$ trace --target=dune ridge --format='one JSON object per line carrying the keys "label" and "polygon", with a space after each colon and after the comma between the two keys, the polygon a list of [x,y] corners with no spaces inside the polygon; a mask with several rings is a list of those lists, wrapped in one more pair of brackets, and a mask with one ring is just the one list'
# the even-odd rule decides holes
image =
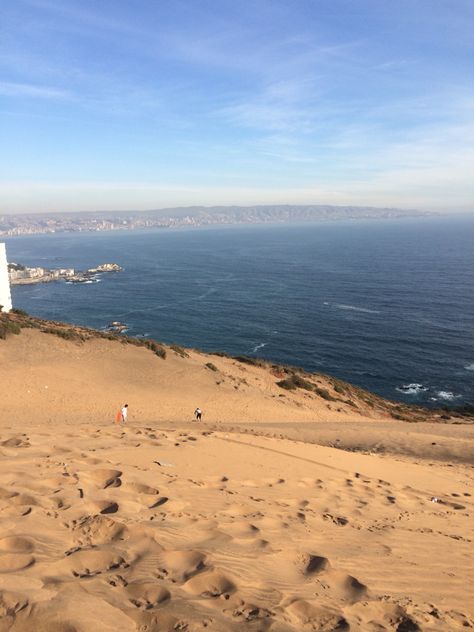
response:
{"label": "dune ridge", "polygon": [[[281,371],[273,366],[164,346],[165,359],[151,349],[92,336],[62,337],[41,331],[51,323],[27,328],[0,341],[0,375],[3,409],[0,436],[0,632],[184,631],[301,631],[436,632],[474,628],[472,544],[474,426],[442,423],[434,412],[421,423],[409,423],[392,417],[392,404],[381,402],[328,377]],[[288,391],[276,383],[295,375],[327,392],[333,400],[304,385]],[[127,424],[115,424],[116,408],[127,399],[131,411]],[[204,410],[202,423],[191,420],[196,404]],[[351,397],[353,405],[339,401]]]}

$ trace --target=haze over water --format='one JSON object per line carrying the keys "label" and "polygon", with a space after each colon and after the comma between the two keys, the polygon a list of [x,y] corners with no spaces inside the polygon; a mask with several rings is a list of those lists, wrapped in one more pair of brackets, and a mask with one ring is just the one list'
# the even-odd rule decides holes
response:
{"label": "haze over water", "polygon": [[103,275],[99,283],[80,285],[54,283],[13,287],[13,304],[37,316],[100,328],[117,319],[129,325],[129,335],[146,335],[160,340],[205,349],[262,357],[339,377],[392,399],[431,405],[455,405],[471,401],[474,376],[474,217],[437,218],[267,226],[247,226],[193,230],[41,235],[6,240],[9,260],[31,266],[87,268],[105,262],[116,262],[125,268],[123,273]]}

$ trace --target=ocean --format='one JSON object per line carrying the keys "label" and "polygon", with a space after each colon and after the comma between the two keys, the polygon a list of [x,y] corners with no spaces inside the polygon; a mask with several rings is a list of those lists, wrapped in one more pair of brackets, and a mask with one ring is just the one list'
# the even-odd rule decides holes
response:
{"label": "ocean", "polygon": [[13,305],[40,317],[102,328],[115,319],[126,323],[129,335],[141,335],[190,347],[265,358],[336,376],[394,400],[433,406],[458,405],[474,401],[474,216],[316,223],[301,225],[267,225],[187,229],[36,235],[6,239],[8,260],[31,266],[88,268],[107,261],[120,264],[125,271],[100,275],[97,283],[69,284],[62,282],[12,287]]}

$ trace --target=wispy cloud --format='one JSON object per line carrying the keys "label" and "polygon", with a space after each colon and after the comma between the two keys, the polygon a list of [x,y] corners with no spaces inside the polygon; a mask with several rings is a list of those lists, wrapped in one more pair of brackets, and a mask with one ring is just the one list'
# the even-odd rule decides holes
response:
{"label": "wispy cloud", "polygon": [[0,81],[0,94],[4,96],[11,97],[37,98],[44,99],[59,99],[61,100],[73,98],[70,92],[66,90],[49,86],[23,83]]}
{"label": "wispy cloud", "polygon": [[[429,0],[373,9],[373,2],[364,0],[352,9],[345,0],[255,2],[251,0],[212,2],[142,0],[139,11],[128,0],[103,0],[100,4],[78,0],[19,0],[2,9],[2,40],[0,44],[0,93],[10,124],[1,140],[6,154],[18,158],[0,163],[3,176],[31,179],[7,199],[27,199],[60,207],[62,202],[80,207],[115,207],[117,203],[141,207],[198,202],[204,203],[283,201],[397,204],[397,199],[411,205],[451,199],[454,186],[459,200],[472,198],[474,128],[472,76],[472,2],[459,0],[467,20],[459,21],[458,10],[439,4],[428,12]],[[66,186],[33,184],[40,178],[67,180]],[[73,142],[77,150],[66,162],[62,157]],[[446,19],[445,37],[440,42],[439,29]],[[24,145],[18,146],[19,134],[24,136]],[[131,182],[141,174],[143,182]]]}
{"label": "wispy cloud", "polygon": [[[233,124],[263,132],[294,132],[300,134],[309,132],[313,129],[315,93],[313,80],[292,79],[284,81],[282,80],[264,85],[260,91],[252,95],[246,95],[231,104],[221,108],[216,113]],[[313,102],[313,109],[310,107]]]}

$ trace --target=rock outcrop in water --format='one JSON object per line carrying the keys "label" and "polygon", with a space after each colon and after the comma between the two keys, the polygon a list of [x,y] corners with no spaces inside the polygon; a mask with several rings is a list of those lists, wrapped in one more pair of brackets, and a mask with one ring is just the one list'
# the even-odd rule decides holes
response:
{"label": "rock outcrop in water", "polygon": [[102,264],[84,271],[78,271],[73,268],[67,268],[49,269],[41,267],[28,267],[21,264],[13,263],[8,263],[8,270],[11,285],[22,285],[40,283],[44,283],[62,280],[71,283],[83,283],[97,280],[97,274],[122,271],[122,267],[115,263],[108,263]]}

